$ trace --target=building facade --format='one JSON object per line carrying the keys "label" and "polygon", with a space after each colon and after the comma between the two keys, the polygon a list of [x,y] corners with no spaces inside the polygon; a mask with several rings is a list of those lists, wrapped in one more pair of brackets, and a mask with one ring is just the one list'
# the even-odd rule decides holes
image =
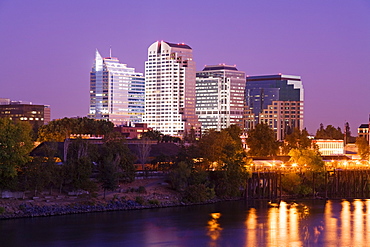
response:
{"label": "building facade", "polygon": [[198,116],[199,121],[202,125],[202,131],[209,129],[214,129],[218,131],[228,127],[233,124],[243,127],[244,92],[246,83],[245,72],[239,71],[237,70],[236,66],[222,65],[215,65],[211,66],[207,66],[201,71],[196,73],[196,113]]}
{"label": "building facade", "polygon": [[50,122],[51,113],[50,110],[50,106],[46,105],[39,105],[33,104],[29,102],[26,103],[21,101],[10,101],[10,99],[5,99],[1,98],[0,101],[0,118],[4,117],[5,118],[9,118],[15,122],[19,121],[23,121],[28,122],[32,125],[35,130],[39,127]]}
{"label": "building facade", "polygon": [[157,41],[148,47],[148,59],[145,63],[145,80],[146,84],[145,93],[145,111],[144,122],[148,124],[148,127],[167,135],[183,137],[193,129],[198,130],[200,126],[195,111],[195,77],[196,73],[192,53],[192,48],[185,44],[177,44],[161,41]]}
{"label": "building facade", "polygon": [[358,137],[360,137],[361,139],[361,137],[366,139],[369,143],[370,146],[369,131],[369,124],[361,124],[358,128]]}
{"label": "building facade", "polygon": [[274,130],[277,140],[283,140],[287,134],[291,133],[294,128],[303,129],[303,115],[304,93],[302,82],[300,76],[285,75],[279,74],[278,75],[256,76],[247,76],[247,81],[245,93],[245,99],[244,126],[246,131],[253,128],[257,123],[266,123]]}
{"label": "building facade", "polygon": [[103,58],[98,51],[96,51],[95,60],[92,70],[90,73],[90,106],[88,116],[93,119],[106,120],[113,122],[115,126],[126,125],[130,123],[141,123],[143,118],[145,103],[145,79],[142,73],[136,72],[134,68],[129,68],[126,64],[122,64],[116,57],[111,57]]}
{"label": "building facade", "polygon": [[147,132],[152,130],[150,127],[149,129],[146,123],[138,123],[132,126],[118,126],[114,128],[114,130],[122,134],[127,139],[141,139],[142,135]]}
{"label": "building facade", "polygon": [[320,139],[317,139],[313,140],[313,143],[317,145],[318,148],[321,155],[326,156],[340,155],[344,155],[344,140],[338,140]]}

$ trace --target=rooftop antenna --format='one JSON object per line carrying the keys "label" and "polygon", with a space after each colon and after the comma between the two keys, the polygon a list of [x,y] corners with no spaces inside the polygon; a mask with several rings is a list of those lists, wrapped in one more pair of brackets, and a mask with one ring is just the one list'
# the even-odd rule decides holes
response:
{"label": "rooftop antenna", "polygon": [[110,58],[112,58],[112,49],[110,45]]}

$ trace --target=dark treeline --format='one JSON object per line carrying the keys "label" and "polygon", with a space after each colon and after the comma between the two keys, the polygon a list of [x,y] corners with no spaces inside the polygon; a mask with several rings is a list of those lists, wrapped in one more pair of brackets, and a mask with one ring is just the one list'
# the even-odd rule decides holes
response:
{"label": "dark treeline", "polygon": [[[46,143],[40,145],[41,155],[29,156],[33,147],[31,127],[25,123],[14,123],[7,119],[0,119],[0,190],[32,191],[36,197],[39,192],[47,190],[56,190],[60,193],[83,190],[89,191],[91,196],[100,188],[111,191],[117,189],[120,183],[132,182],[135,178],[135,161],[139,160],[144,167],[147,154],[135,155],[131,152],[125,140],[120,133],[114,131],[113,124],[106,121],[98,121],[86,118],[54,120],[40,128],[38,134],[38,141]],[[251,170],[252,157],[275,157],[279,154],[290,155],[290,163],[295,163],[300,166],[306,165],[304,173],[297,174],[293,173],[285,177],[282,186],[286,193],[305,195],[309,193],[311,173],[324,174],[324,164],[317,149],[313,148],[306,130],[295,129],[286,136],[285,142],[277,142],[274,133],[266,124],[258,124],[255,128],[249,131],[246,143],[250,148],[248,154],[244,149],[240,136],[242,132],[240,128],[234,125],[220,131],[210,130],[203,135],[200,140],[195,140],[195,134],[191,132],[182,140],[165,136],[158,132],[154,131],[147,133],[144,138],[155,140],[159,142],[177,142],[180,147],[180,151],[176,157],[157,157],[151,162],[158,162],[152,167],[164,167],[171,187],[182,194],[184,202],[201,202],[217,198],[227,199],[243,196],[248,178]],[[65,141],[69,136],[74,134],[78,135],[85,134],[105,136],[101,145],[97,145],[81,138]],[[316,182],[321,181],[322,175],[318,175]],[[59,153],[61,144],[65,153]],[[321,133],[324,128],[320,128],[317,132]]]}

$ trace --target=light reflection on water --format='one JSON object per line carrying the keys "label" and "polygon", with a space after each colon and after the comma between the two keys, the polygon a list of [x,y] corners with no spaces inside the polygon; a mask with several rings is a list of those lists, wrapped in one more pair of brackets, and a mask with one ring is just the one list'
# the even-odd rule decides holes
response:
{"label": "light reflection on water", "polygon": [[43,218],[6,220],[0,222],[0,246],[195,246],[208,246],[212,247],[221,246],[290,246],[294,247],[303,246],[367,246],[370,239],[370,199],[365,200],[307,201],[294,202],[290,201],[281,201],[277,203],[267,203],[266,201],[240,202],[226,202],[217,204],[196,206],[147,210],[113,212]]}
{"label": "light reflection on water", "polygon": [[[357,199],[352,201],[342,200],[341,202],[328,200],[325,205],[322,219],[318,218],[316,211],[313,216],[310,212],[310,206],[300,203],[289,203],[281,201],[279,207],[272,207],[267,210],[267,223],[265,226],[263,216],[258,216],[256,209],[252,208],[247,212],[246,227],[246,246],[260,246],[262,242],[266,246],[305,246],[309,245],[318,246],[367,246],[370,239],[370,199],[362,200]],[[262,226],[265,230],[258,232],[258,226]]]}

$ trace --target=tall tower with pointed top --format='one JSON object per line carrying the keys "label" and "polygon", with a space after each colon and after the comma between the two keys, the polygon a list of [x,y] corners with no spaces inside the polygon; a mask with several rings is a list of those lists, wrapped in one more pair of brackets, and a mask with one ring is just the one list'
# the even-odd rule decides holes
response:
{"label": "tall tower with pointed top", "polygon": [[90,73],[90,106],[88,116],[93,119],[108,120],[112,122],[117,126],[126,125],[133,123],[141,123],[144,112],[145,88],[145,79],[142,73],[135,72],[135,68],[130,68],[125,64],[120,63],[118,58],[110,56],[110,57],[103,58],[96,49],[95,62]]}
{"label": "tall tower with pointed top", "polygon": [[161,41],[157,41],[148,48],[148,59],[145,63],[146,99],[144,121],[152,128],[164,134],[174,136],[183,137],[192,131],[199,133],[200,126],[195,111],[195,63],[193,59],[191,47],[182,43],[178,44]]}

